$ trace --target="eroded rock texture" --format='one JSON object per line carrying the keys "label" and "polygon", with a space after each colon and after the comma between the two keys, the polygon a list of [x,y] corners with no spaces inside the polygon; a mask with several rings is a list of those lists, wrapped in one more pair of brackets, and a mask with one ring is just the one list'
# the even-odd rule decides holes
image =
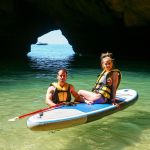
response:
{"label": "eroded rock texture", "polygon": [[113,52],[116,56],[120,57],[135,58],[141,58],[147,56],[150,48],[149,43],[149,37],[145,37],[150,35],[150,0],[1,0],[0,3],[0,54],[1,58],[8,57],[24,57],[30,50],[30,44],[36,43],[37,37],[55,29],[60,29],[69,42],[73,47],[74,51],[78,54],[86,55],[89,54],[99,55],[103,51],[107,50]]}

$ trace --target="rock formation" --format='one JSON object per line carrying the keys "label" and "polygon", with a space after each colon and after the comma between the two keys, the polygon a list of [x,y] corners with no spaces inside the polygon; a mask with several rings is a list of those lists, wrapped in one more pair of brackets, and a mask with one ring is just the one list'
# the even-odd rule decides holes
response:
{"label": "rock formation", "polygon": [[132,58],[132,57],[141,58],[147,56],[150,46],[148,37],[150,33],[150,0],[1,0],[0,5],[0,54],[1,58],[11,58],[24,57],[30,50],[30,45],[37,42],[37,38],[42,35],[55,29],[60,29],[71,45],[76,53],[84,55],[89,54],[99,55],[103,51],[107,50],[112,52],[119,57],[123,57]]}

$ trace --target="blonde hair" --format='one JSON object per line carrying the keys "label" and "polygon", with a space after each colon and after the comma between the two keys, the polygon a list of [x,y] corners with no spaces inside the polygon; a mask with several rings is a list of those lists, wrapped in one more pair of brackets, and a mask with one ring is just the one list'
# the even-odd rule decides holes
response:
{"label": "blonde hair", "polygon": [[103,62],[103,59],[107,57],[112,61],[113,65],[114,68],[114,59],[112,58],[113,54],[109,52],[105,52],[107,53],[102,53],[100,57],[101,61],[101,65],[103,69],[103,64],[102,66]]}
{"label": "blonde hair", "polygon": [[106,57],[108,57],[112,59],[112,53],[108,52],[106,53],[102,53],[100,57],[101,60]]}

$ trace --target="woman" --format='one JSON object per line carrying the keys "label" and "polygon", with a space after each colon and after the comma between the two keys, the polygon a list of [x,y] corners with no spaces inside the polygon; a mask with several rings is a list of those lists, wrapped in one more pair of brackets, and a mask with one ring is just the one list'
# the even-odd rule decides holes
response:
{"label": "woman", "polygon": [[113,102],[111,103],[115,104],[116,98],[115,99],[116,93],[116,91],[120,82],[121,78],[121,72],[117,69],[114,68],[114,65],[112,57],[112,53],[108,53],[102,53],[100,59],[101,57],[101,65],[103,70],[101,74],[100,73],[97,79],[96,83],[93,89],[92,88],[92,93],[91,91],[81,90],[78,91],[78,94],[83,97],[83,98],[87,104],[98,103],[108,103]]}

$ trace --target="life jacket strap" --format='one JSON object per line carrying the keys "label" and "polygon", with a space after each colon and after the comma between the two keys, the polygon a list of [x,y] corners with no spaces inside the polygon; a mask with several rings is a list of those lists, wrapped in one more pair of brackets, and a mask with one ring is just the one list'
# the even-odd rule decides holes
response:
{"label": "life jacket strap", "polygon": [[110,99],[110,94],[105,91],[101,90],[99,90],[99,93],[105,97],[105,98]]}
{"label": "life jacket strap", "polygon": [[111,92],[110,88],[105,85],[104,85],[100,88],[94,89],[94,91],[92,92],[98,93],[102,95],[104,95],[102,96],[108,99],[112,98],[111,97]]}
{"label": "life jacket strap", "polygon": [[107,92],[110,94],[111,92],[110,88],[106,87],[108,86],[103,86],[101,89],[102,91]]}

